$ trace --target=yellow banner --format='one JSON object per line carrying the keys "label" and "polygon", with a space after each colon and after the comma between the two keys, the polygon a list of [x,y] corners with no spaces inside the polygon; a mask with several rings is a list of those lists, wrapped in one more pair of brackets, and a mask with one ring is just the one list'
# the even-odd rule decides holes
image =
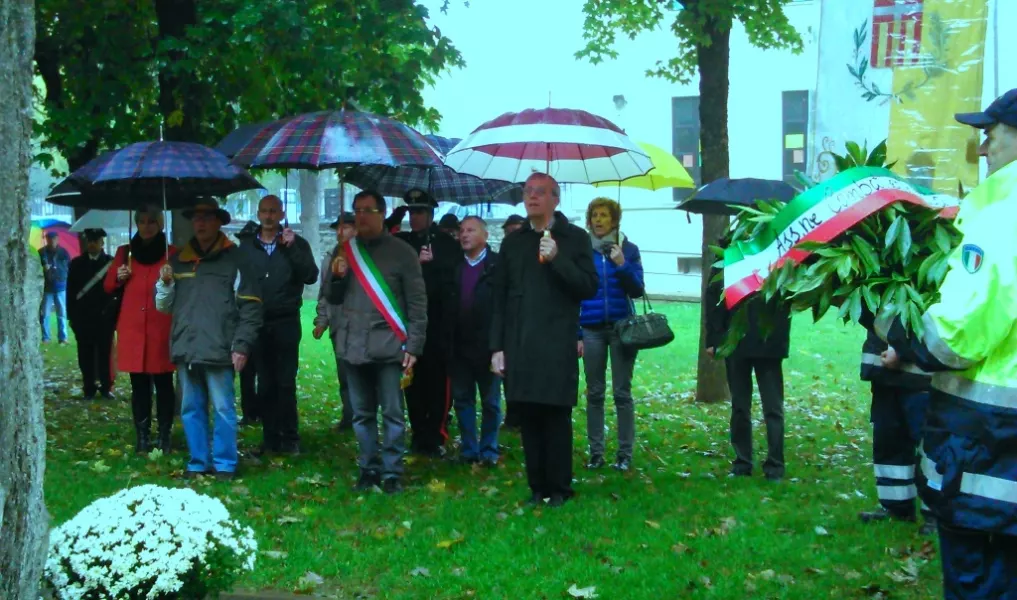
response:
{"label": "yellow banner", "polygon": [[977,185],[979,172],[977,154],[978,132],[954,121],[954,113],[982,111],[983,66],[988,13],[987,0],[925,0],[921,4],[921,22],[902,23],[895,29],[893,25],[884,26],[878,32],[889,36],[879,42],[881,48],[895,49],[894,33],[914,42],[920,29],[920,53],[918,59],[894,66],[893,85],[894,101],[891,105],[887,156],[900,159],[894,170],[916,183],[942,193],[956,195],[961,182],[966,190]]}

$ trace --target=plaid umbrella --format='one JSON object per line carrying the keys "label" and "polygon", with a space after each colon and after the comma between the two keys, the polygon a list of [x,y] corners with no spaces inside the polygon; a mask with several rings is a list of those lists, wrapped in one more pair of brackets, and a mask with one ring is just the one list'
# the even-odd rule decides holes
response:
{"label": "plaid umbrella", "polygon": [[[373,189],[384,195],[401,197],[410,190],[416,188],[428,191],[437,201],[452,202],[464,206],[469,205],[499,203],[517,204],[522,201],[521,185],[504,181],[488,180],[458,173],[447,167],[428,167],[405,166],[392,167],[383,165],[366,164],[354,167],[345,173],[344,180],[363,189]],[[454,147],[460,140],[429,135],[425,138],[437,149]]]}
{"label": "plaid umbrella", "polygon": [[170,209],[184,208],[192,204],[195,196],[225,196],[233,193],[262,187],[247,171],[230,163],[223,154],[196,143],[159,141],[135,143],[120,150],[105,153],[83,166],[54,188],[46,200],[55,204],[109,210],[132,210],[148,204],[158,204]]}
{"label": "plaid umbrella", "polygon": [[234,164],[252,168],[300,168],[318,170],[364,164],[434,167],[441,166],[441,158],[422,135],[408,126],[388,118],[364,112],[343,109],[338,111],[317,112],[290,117],[267,125],[254,135],[252,139],[238,150],[233,158]]}

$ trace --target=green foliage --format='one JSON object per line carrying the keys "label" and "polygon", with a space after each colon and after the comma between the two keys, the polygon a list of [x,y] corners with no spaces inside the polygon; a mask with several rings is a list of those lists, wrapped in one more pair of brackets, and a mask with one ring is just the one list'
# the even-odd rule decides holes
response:
{"label": "green foliage", "polygon": [[[903,324],[920,337],[924,334],[921,316],[929,306],[938,300],[938,290],[946,274],[949,256],[960,243],[961,235],[951,221],[940,218],[938,212],[907,203],[896,203],[868,217],[829,243],[801,242],[795,248],[812,253],[802,264],[786,261],[768,275],[760,292],[772,308],[789,302],[792,312],[811,311],[814,321],[819,321],[832,309],[837,309],[837,317],[845,322],[858,322],[864,312],[878,313],[882,311],[901,319]],[[885,140],[871,151],[849,140],[845,145],[846,154],[833,156],[839,172],[859,166],[890,168],[894,163],[887,164]],[[741,241],[755,238],[763,226],[761,211],[744,207],[736,218],[732,239]],[[736,309],[725,344],[717,351],[722,356],[729,355],[745,335],[748,325],[745,306]]]}
{"label": "green foliage", "polygon": [[613,48],[619,33],[633,40],[644,32],[667,26],[677,39],[677,55],[667,60],[659,60],[645,73],[649,76],[663,78],[673,82],[688,83],[698,67],[697,45],[709,46],[712,42],[705,27],[708,21],[730,24],[737,20],[742,23],[751,43],[760,49],[787,48],[798,54],[803,48],[801,38],[784,13],[784,7],[790,0],[732,0],[725,2],[709,0],[678,0],[684,9],[675,11],[668,7],[673,3],[656,0],[586,0],[584,30],[585,47],[575,54],[578,59],[586,59],[595,64],[618,57],[618,52]]}
{"label": "green foliage", "polygon": [[[174,3],[193,9],[193,19],[183,10],[157,10],[164,0],[137,2],[105,0],[83,3],[66,0],[38,0],[37,15],[40,29],[36,65],[45,84],[44,111],[35,133],[44,137],[44,149],[57,150],[70,158],[157,137],[161,123],[180,137],[212,146],[236,126],[298,113],[349,106],[391,116],[415,126],[435,127],[441,115],[426,107],[421,93],[443,70],[465,64],[449,39],[427,24],[428,10],[410,0],[212,0]],[[184,34],[176,36],[166,34],[176,25]]]}

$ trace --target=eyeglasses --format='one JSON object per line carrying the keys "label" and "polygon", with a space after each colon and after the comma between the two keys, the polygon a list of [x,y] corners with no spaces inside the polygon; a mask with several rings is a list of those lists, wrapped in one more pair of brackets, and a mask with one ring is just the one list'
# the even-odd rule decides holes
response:
{"label": "eyeglasses", "polygon": [[382,211],[376,208],[358,208],[353,211],[356,214],[367,215],[371,215],[380,214]]}

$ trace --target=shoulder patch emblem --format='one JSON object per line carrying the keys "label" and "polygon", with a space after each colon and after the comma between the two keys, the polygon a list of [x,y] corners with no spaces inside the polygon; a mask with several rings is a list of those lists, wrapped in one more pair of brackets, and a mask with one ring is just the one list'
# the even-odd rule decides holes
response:
{"label": "shoulder patch emblem", "polygon": [[984,261],[984,251],[979,246],[972,244],[965,244],[962,248],[961,260],[965,270],[971,274],[977,273],[980,269]]}

